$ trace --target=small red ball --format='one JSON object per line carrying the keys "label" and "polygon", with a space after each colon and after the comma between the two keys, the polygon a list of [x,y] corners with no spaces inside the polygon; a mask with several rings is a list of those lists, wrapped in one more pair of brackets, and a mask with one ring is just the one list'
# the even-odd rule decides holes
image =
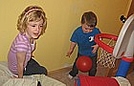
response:
{"label": "small red ball", "polygon": [[76,62],[76,66],[78,69],[79,70],[82,72],[87,72],[91,69],[92,65],[92,59],[91,61],[90,57],[86,56],[82,56],[78,57],[78,58]]}

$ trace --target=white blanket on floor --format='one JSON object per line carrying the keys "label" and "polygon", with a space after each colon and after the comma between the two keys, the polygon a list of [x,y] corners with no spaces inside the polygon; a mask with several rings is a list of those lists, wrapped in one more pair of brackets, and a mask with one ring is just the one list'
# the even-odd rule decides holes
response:
{"label": "white blanket on floor", "polygon": [[12,77],[13,75],[9,70],[7,66],[7,62],[0,62],[0,86],[37,86],[39,80],[41,84],[41,86],[67,86],[65,84],[57,80],[44,75],[40,75],[38,74],[36,75],[26,76],[25,75],[23,79],[13,78]]}

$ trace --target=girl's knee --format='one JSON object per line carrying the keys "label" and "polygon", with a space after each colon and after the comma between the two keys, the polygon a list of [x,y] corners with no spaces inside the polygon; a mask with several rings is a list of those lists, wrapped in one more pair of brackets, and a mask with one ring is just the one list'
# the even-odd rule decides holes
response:
{"label": "girl's knee", "polygon": [[42,74],[43,74],[47,75],[48,73],[47,69],[44,67],[42,67]]}

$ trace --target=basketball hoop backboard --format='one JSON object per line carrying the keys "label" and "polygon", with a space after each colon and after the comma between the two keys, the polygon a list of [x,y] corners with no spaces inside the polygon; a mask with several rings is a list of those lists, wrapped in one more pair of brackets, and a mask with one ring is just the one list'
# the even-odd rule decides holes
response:
{"label": "basketball hoop backboard", "polygon": [[116,43],[113,51],[113,56],[117,58],[121,58],[122,54],[124,55],[122,56],[125,56],[129,58],[130,56],[132,59],[134,52],[134,14],[130,16],[125,22],[120,32]]}

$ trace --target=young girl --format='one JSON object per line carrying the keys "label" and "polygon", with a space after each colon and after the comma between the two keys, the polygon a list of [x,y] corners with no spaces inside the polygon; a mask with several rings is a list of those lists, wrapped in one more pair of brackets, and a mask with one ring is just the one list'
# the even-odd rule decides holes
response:
{"label": "young girl", "polygon": [[75,61],[72,69],[69,73],[69,76],[67,77],[71,78],[75,77],[78,73],[78,68],[77,70],[76,63],[77,59],[81,56],[87,56],[92,59],[92,64],[93,62],[91,70],[89,71],[89,75],[91,76],[95,76],[97,69],[97,62],[96,64],[97,58],[97,54],[98,46],[94,41],[94,39],[95,35],[100,33],[100,31],[97,27],[96,29],[97,22],[97,18],[95,14],[91,11],[88,12],[86,12],[82,15],[81,22],[81,26],[79,27],[74,31],[70,40],[71,42],[69,51],[67,52],[67,56],[69,56],[70,58],[70,56],[73,52],[75,47],[76,47],[77,44],[78,46],[78,55]]}
{"label": "young girl", "polygon": [[42,74],[48,75],[47,74],[47,69],[44,67],[39,65],[33,58],[32,53],[35,49],[35,40],[39,38],[45,32],[47,24],[47,21],[45,13],[41,7],[35,6],[29,6],[22,12],[18,19],[17,28],[19,31],[19,33],[14,40],[9,51],[8,56],[8,67],[13,74],[18,75],[18,78],[23,78],[23,75]]}

